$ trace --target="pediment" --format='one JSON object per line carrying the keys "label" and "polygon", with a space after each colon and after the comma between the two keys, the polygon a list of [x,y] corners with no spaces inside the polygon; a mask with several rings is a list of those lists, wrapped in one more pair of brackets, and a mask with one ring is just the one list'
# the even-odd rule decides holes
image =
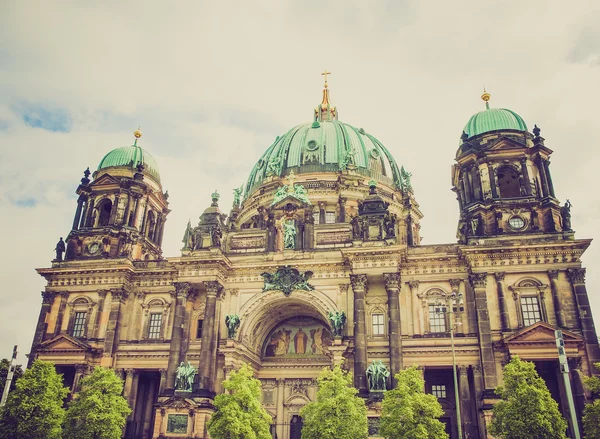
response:
{"label": "pediment", "polygon": [[488,151],[508,150],[513,149],[526,149],[526,145],[519,142],[509,137],[501,136],[485,148]]}
{"label": "pediment", "polygon": [[109,185],[120,184],[120,181],[114,177],[108,174],[105,174],[93,181],[91,185],[92,187],[99,186]]}
{"label": "pediment", "polygon": [[286,210],[286,206],[289,204],[293,205],[297,209],[305,208],[311,206],[311,205],[300,200],[291,194],[278,201],[270,207],[274,210],[279,210],[281,209]]}
{"label": "pediment", "polygon": [[[504,339],[504,343],[509,346],[513,345],[534,344],[550,344],[555,345],[555,330],[561,329],[557,327],[544,322],[537,322],[537,323],[522,329]],[[570,345],[576,344],[578,345],[584,342],[582,337],[570,331],[562,330],[565,344]]]}
{"label": "pediment", "polygon": [[41,344],[39,350],[48,351],[87,351],[92,347],[87,343],[85,342],[65,334],[61,334],[56,337],[52,339],[46,341]]}

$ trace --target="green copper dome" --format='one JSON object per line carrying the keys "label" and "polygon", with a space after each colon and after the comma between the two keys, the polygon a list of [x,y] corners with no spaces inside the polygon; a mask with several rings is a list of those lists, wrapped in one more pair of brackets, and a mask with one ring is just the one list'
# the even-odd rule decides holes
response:
{"label": "green copper dome", "polygon": [[144,166],[144,172],[150,175],[158,182],[160,182],[160,178],[159,169],[155,160],[149,153],[136,144],[117,148],[106,154],[99,164],[98,170],[114,167],[125,167],[135,171],[137,165],[141,162]]}
{"label": "green copper dome", "polygon": [[516,113],[510,110],[501,108],[487,108],[487,109],[477,113],[471,117],[465,126],[464,131],[470,138],[487,132],[499,130],[510,130],[527,131],[527,126],[523,119]]}
{"label": "green copper dome", "polygon": [[351,169],[368,177],[391,186],[400,186],[400,173],[397,165],[390,153],[378,139],[362,130],[336,120],[321,120],[296,126],[283,135],[278,137],[262,156],[252,170],[243,192],[248,195],[258,188],[266,178],[273,176],[284,176],[292,171],[296,174],[318,172],[335,172]]}

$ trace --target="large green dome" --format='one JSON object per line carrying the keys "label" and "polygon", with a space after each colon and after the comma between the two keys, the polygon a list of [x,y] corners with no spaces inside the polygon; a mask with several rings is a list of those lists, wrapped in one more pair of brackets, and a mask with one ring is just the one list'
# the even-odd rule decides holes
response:
{"label": "large green dome", "polygon": [[390,153],[377,139],[363,130],[337,120],[322,120],[296,126],[283,135],[278,137],[262,156],[252,170],[243,192],[248,195],[258,188],[267,177],[288,175],[293,169],[295,174],[318,172],[335,172],[352,169],[368,177],[391,186],[399,186],[400,173],[397,165]]}
{"label": "large green dome", "polygon": [[499,130],[510,130],[527,131],[527,126],[523,119],[516,113],[508,109],[500,108],[489,108],[477,113],[471,117],[465,126],[463,131],[467,134],[468,139],[487,132]]}
{"label": "large green dome", "polygon": [[103,157],[98,166],[98,170],[115,167],[124,167],[135,171],[137,165],[141,162],[144,166],[144,172],[153,177],[156,181],[160,183],[160,178],[159,169],[155,160],[149,153],[136,144],[117,148],[111,151]]}

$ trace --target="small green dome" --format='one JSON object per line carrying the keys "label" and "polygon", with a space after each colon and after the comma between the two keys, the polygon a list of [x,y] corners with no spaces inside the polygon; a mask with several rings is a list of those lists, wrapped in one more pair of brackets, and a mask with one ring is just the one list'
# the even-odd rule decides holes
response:
{"label": "small green dome", "polygon": [[104,169],[114,167],[124,167],[135,171],[137,165],[141,162],[144,166],[144,172],[153,177],[156,181],[160,183],[160,178],[159,169],[155,160],[149,153],[137,145],[135,143],[134,145],[117,148],[111,151],[103,157],[98,166],[98,171]]}
{"label": "small green dome", "polygon": [[381,142],[364,130],[336,120],[321,120],[296,126],[283,135],[278,137],[262,156],[253,169],[245,186],[244,194],[250,194],[260,186],[267,177],[288,175],[292,170],[296,174],[318,172],[332,173],[351,168],[368,177],[391,186],[399,186],[400,173],[394,158]]}
{"label": "small green dome", "polygon": [[473,115],[466,124],[463,131],[467,134],[468,139],[487,132],[499,130],[511,130],[526,131],[528,130],[525,122],[518,114],[510,110],[502,108],[488,108]]}

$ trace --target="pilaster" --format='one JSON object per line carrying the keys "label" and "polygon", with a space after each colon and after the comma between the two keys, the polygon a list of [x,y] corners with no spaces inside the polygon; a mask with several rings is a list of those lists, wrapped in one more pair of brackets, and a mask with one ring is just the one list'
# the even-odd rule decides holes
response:
{"label": "pilaster", "polygon": [[578,268],[576,269],[567,269],[567,275],[571,283],[574,293],[578,310],[579,319],[581,324],[582,334],[586,343],[586,349],[588,356],[588,360],[591,372],[595,370],[593,364],[600,361],[600,349],[594,323],[587,291],[585,284],[585,280],[586,268]]}
{"label": "pilaster", "polygon": [[470,283],[475,295],[475,303],[477,319],[479,344],[485,391],[491,394],[498,385],[496,370],[496,366],[492,341],[491,329],[486,291],[487,281],[487,273],[471,273],[469,277]]}
{"label": "pilaster", "polygon": [[367,278],[366,274],[349,275],[354,295],[354,341],[355,345],[354,364],[354,383],[360,394],[364,395],[368,394],[368,387],[366,378],[367,358],[367,340],[366,327],[365,304],[365,300],[367,285]]}
{"label": "pilaster", "polygon": [[388,295],[388,315],[390,366],[393,387],[397,386],[395,377],[398,372],[403,369],[402,354],[402,344],[399,297],[400,281],[401,278],[399,273],[386,273],[382,276],[384,277],[386,291]]}

